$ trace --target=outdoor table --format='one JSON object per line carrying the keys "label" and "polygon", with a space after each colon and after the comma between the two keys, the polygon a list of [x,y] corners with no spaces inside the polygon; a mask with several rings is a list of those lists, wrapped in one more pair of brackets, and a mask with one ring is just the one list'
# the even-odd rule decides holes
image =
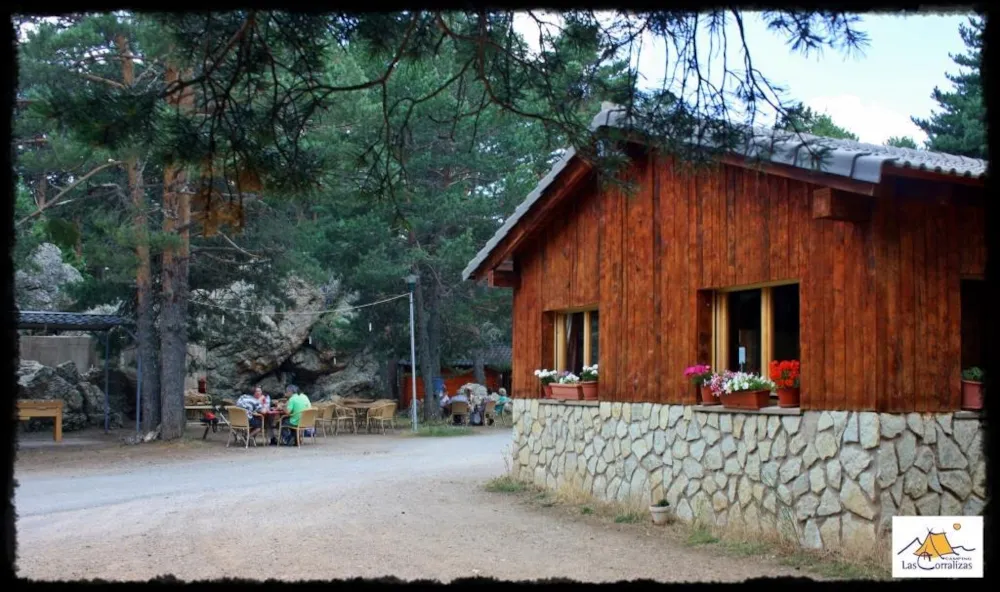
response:
{"label": "outdoor table", "polygon": [[372,408],[380,404],[379,402],[362,402],[342,403],[343,406],[354,410],[358,419],[364,419],[368,411]]}
{"label": "outdoor table", "polygon": [[62,436],[63,401],[59,400],[16,400],[16,407],[18,420],[23,421],[34,418],[47,417],[53,418],[55,423],[54,428],[54,442],[61,442]]}
{"label": "outdoor table", "polygon": [[276,434],[276,430],[280,427],[280,418],[288,414],[284,410],[274,409],[269,410],[256,413],[254,414],[262,419],[262,430],[266,439],[269,441],[267,434],[268,430],[270,429],[272,436],[276,438],[280,435],[280,432]]}

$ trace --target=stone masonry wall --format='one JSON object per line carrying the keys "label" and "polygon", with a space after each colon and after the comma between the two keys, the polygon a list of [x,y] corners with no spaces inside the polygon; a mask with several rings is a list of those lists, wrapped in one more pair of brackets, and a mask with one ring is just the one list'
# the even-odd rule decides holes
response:
{"label": "stone masonry wall", "polygon": [[514,400],[513,469],[515,476],[552,489],[565,485],[583,489],[599,499],[625,501],[631,498],[646,503],[666,497],[680,519],[690,522],[697,518],[718,526],[740,523],[751,530],[761,528],[793,536],[807,548],[834,548],[853,540],[874,541],[876,533],[889,530],[892,515],[981,515],[986,500],[983,423],[974,414],[882,414],[869,412],[817,411],[777,415],[696,410],[693,406],[619,403],[553,403],[534,400]]}

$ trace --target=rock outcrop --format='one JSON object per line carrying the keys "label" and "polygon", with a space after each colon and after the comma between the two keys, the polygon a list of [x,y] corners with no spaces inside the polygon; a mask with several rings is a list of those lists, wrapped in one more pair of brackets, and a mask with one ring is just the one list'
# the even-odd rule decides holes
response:
{"label": "rock outcrop", "polygon": [[[62,400],[64,404],[63,415],[63,430],[68,431],[78,430],[90,426],[102,426],[104,421],[104,391],[91,381],[97,376],[87,375],[80,375],[73,362],[66,362],[54,368],[43,365],[36,361],[22,359],[18,372],[18,399]],[[111,413],[113,424],[117,425],[121,423],[121,413]],[[29,429],[33,429],[45,422],[32,420],[29,424]],[[44,425],[51,426],[51,421]]]}
{"label": "rock outcrop", "polygon": [[58,311],[64,309],[71,303],[64,291],[66,285],[82,281],[82,276],[77,269],[63,261],[61,251],[55,244],[43,243],[31,255],[29,264],[15,272],[15,295],[17,304],[20,310]]}
{"label": "rock outcrop", "polygon": [[[308,337],[323,315],[306,313],[310,311],[348,307],[350,298],[338,290],[336,284],[319,288],[293,277],[287,283],[285,294],[293,303],[285,314],[276,314],[272,308],[264,308],[261,314],[249,315],[238,331],[211,317],[205,308],[198,309],[205,336],[200,342],[189,345],[189,356],[194,376],[207,376],[210,392],[233,394],[250,391],[257,384],[270,393],[281,392],[286,385],[293,383],[315,400],[335,396],[375,396],[379,389],[378,364],[365,354],[338,358],[335,352],[314,347]],[[246,284],[235,284],[223,292],[195,294],[197,299],[235,308],[255,308],[250,299],[253,287]]]}

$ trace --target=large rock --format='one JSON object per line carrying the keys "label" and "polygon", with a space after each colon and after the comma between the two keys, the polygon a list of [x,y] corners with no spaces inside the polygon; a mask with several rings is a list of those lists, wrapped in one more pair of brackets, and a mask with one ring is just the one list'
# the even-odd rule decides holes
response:
{"label": "large rock", "polygon": [[[104,391],[79,374],[73,362],[67,362],[54,369],[31,360],[21,360],[18,372],[18,399],[59,400],[64,402],[62,426],[64,431],[74,431],[90,426],[104,425]],[[28,429],[51,429],[52,424],[50,420],[33,420],[28,423]],[[120,415],[115,412],[113,420],[116,425],[120,422]]]}
{"label": "large rock", "polygon": [[[310,396],[315,400],[321,400],[328,399],[336,395],[344,397],[361,397],[372,398],[378,395],[380,386],[378,363],[371,357],[364,355],[358,355],[351,359],[347,366],[338,372],[322,376],[313,384]],[[481,385],[473,385],[482,389],[475,392],[484,396],[488,394],[485,387]]]}
{"label": "large rock", "polygon": [[193,308],[193,320],[198,323],[204,335],[202,342],[189,345],[189,356],[198,363],[200,373],[208,376],[211,390],[220,393],[248,392],[256,380],[280,368],[295,375],[289,378],[298,382],[304,388],[311,378],[331,369],[324,366],[322,356],[314,356],[308,351],[300,354],[297,361],[292,359],[307,343],[311,331],[322,315],[300,313],[333,308],[348,304],[347,297],[325,296],[320,289],[297,278],[290,278],[285,284],[283,294],[291,302],[285,311],[298,314],[277,314],[272,307],[262,306],[253,299],[254,286],[239,282],[225,289],[209,293],[195,291],[193,297],[227,306],[248,308],[266,311],[247,320],[257,325],[251,328],[243,327],[248,336],[234,336],[234,328],[207,315],[207,309]]}
{"label": "large rock", "polygon": [[68,285],[82,281],[82,276],[77,269],[63,261],[61,251],[55,244],[43,243],[31,255],[27,265],[21,264],[15,274],[15,296],[17,305],[20,310],[53,311],[63,310],[72,303],[64,291]]}

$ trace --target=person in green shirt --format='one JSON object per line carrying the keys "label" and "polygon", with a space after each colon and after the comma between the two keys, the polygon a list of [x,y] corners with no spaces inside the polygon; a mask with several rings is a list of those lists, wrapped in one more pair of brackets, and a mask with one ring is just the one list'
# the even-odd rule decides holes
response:
{"label": "person in green shirt", "polygon": [[[286,389],[287,401],[285,404],[285,410],[288,415],[282,419],[282,426],[285,427],[298,425],[302,412],[312,407],[308,398],[304,393],[300,393],[295,385],[289,385]],[[282,434],[283,440],[290,439],[291,431],[282,430]],[[286,439],[286,432],[288,436]]]}

